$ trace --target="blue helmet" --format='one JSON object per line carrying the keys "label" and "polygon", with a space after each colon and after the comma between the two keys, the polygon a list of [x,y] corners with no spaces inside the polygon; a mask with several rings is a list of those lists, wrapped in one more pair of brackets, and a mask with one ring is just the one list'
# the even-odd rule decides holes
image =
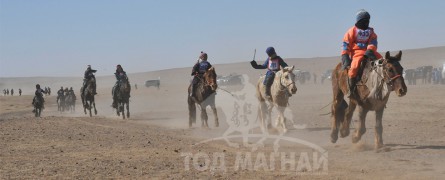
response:
{"label": "blue helmet", "polygon": [[370,19],[370,15],[366,10],[362,9],[361,9],[357,12],[356,17],[356,22],[357,22],[363,19],[368,19],[368,20]]}
{"label": "blue helmet", "polygon": [[266,54],[267,52],[268,56],[272,56],[272,55],[276,54],[275,49],[273,47],[269,47],[266,49]]}

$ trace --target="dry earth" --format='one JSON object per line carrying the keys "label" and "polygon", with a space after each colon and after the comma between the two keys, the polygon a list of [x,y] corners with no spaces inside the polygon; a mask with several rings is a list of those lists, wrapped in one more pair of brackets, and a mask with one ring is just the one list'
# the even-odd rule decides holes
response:
{"label": "dry earth", "polygon": [[[229,146],[225,141],[219,139],[227,129],[233,125],[234,103],[252,103],[252,111],[256,111],[256,102],[249,99],[254,93],[252,85],[263,71],[252,70],[248,63],[216,65],[217,73],[225,75],[231,73],[246,74],[249,79],[244,87],[238,88],[221,87],[236,95],[244,95],[248,98],[241,102],[223,90],[218,90],[217,101],[221,126],[215,128],[213,114],[209,110],[209,129],[201,128],[199,119],[193,128],[188,128],[186,93],[190,70],[186,68],[134,74],[129,75],[131,82],[138,84],[139,89],[133,89],[131,100],[131,119],[125,120],[117,117],[110,106],[111,102],[110,88],[114,83],[112,77],[98,77],[98,92],[97,101],[98,115],[91,118],[83,114],[79,101],[75,113],[67,112],[57,112],[56,95],[46,96],[46,107],[41,118],[35,118],[31,112],[32,86],[36,83],[52,87],[54,92],[61,86],[73,86],[75,90],[80,88],[81,78],[0,78],[2,88],[23,88],[26,95],[0,98],[0,179],[50,179],[71,178],[90,179],[94,178],[189,179],[277,179],[292,179],[296,177],[304,179],[443,179],[445,173],[445,85],[426,85],[408,86],[408,95],[400,98],[392,94],[384,114],[383,124],[384,128],[383,137],[387,148],[385,152],[375,152],[373,148],[374,128],[374,116],[372,112],[368,114],[367,131],[360,142],[353,146],[350,137],[341,139],[335,144],[329,143],[330,117],[321,115],[329,111],[329,107],[322,108],[332,100],[329,80],[324,84],[309,82],[303,85],[297,83],[298,91],[291,99],[287,117],[299,125],[303,124],[307,127],[299,130],[293,127],[292,121],[286,122],[290,130],[284,135],[294,140],[303,140],[309,142],[305,144],[282,140],[274,164],[270,160],[274,145],[271,139],[266,140],[264,146],[255,151],[248,147],[244,147],[240,138],[229,139],[235,143],[241,143],[239,148]],[[423,49],[404,51],[402,65],[406,68],[413,68],[423,65],[433,65],[437,68],[442,62],[438,57],[444,57],[445,47]],[[333,66],[338,60],[333,58],[287,59],[288,63],[309,71],[319,74]],[[237,153],[252,154],[252,169],[240,170],[235,168]],[[325,150],[327,168],[314,169],[317,162],[313,160],[313,155],[318,153],[316,160],[323,160],[320,153],[306,145],[313,144]],[[161,77],[161,89],[142,87],[145,80]],[[213,161],[217,155],[224,155],[225,165],[212,169],[213,162],[220,166],[222,161]],[[292,171],[289,163],[283,171],[281,158],[292,160],[295,165]],[[189,153],[194,157],[193,161],[184,156]],[[189,171],[186,167],[185,160],[190,160]],[[210,162],[206,162],[203,157],[209,155]],[[256,128],[249,132],[256,133],[260,131]],[[199,143],[214,138],[212,142]],[[250,143],[254,142],[255,138],[250,138]],[[276,169],[269,169],[273,164]],[[311,166],[304,166],[306,162]],[[304,161],[307,156],[309,161]]]}

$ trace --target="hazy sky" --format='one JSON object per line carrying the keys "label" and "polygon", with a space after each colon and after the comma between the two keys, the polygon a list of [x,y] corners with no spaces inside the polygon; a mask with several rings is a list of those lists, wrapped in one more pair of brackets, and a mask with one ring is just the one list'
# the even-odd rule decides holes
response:
{"label": "hazy sky", "polygon": [[262,62],[266,56],[264,52],[268,46],[274,46],[278,54],[285,58],[333,56],[339,55],[343,35],[349,27],[353,26],[357,10],[363,8],[371,13],[371,23],[379,37],[379,51],[420,48],[445,45],[445,0],[378,0],[368,1],[346,0],[335,1],[309,0],[304,1],[290,0],[222,0],[218,1],[210,0],[197,1],[193,0],[71,0],[0,0],[0,77],[23,76],[82,76],[87,64],[91,64],[98,71],[97,75],[112,75],[117,64],[121,64],[128,73],[193,66],[201,50],[209,53],[209,59],[213,64],[248,61],[252,59],[254,49],[257,49],[257,60]]}

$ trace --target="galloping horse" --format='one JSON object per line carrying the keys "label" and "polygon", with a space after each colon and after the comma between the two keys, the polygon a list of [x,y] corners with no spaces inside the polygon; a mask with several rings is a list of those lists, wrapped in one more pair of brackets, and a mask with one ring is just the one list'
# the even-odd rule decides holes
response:
{"label": "galloping horse", "polygon": [[[294,66],[286,67],[276,73],[273,83],[271,87],[271,99],[266,99],[265,89],[265,85],[263,83],[265,76],[260,77],[257,84],[257,97],[260,103],[258,111],[259,111],[259,117],[261,121],[260,127],[263,132],[267,132],[267,127],[270,123],[271,119],[271,115],[274,105],[278,111],[278,118],[276,122],[276,127],[284,133],[287,131],[285,124],[286,120],[284,113],[289,101],[289,97],[290,97],[297,92],[297,88],[295,84],[295,75],[293,72]],[[269,119],[269,123],[267,123],[267,118]],[[268,102],[269,106],[265,103]]]}
{"label": "galloping horse", "polygon": [[125,119],[125,113],[124,106],[126,105],[127,112],[127,116],[128,118],[130,117],[129,106],[129,102],[131,87],[127,78],[121,78],[123,79],[119,81],[119,85],[115,92],[117,97],[117,107],[116,112],[119,117],[121,112],[122,114],[123,119]]}
{"label": "galloping horse", "polygon": [[86,109],[88,109],[90,117],[92,117],[92,114],[91,109],[94,108],[95,115],[97,115],[97,111],[95,105],[95,100],[93,91],[95,78],[91,78],[87,83],[87,85],[85,89],[81,88],[81,96],[82,102],[84,109],[84,113],[87,114]]}
{"label": "galloping horse", "polygon": [[341,63],[337,65],[332,74],[333,102],[331,109],[332,115],[331,142],[333,143],[337,142],[339,129],[340,129],[340,136],[343,138],[349,136],[349,126],[355,109],[358,104],[359,108],[359,118],[360,120],[352,137],[352,142],[356,143],[360,140],[362,135],[366,132],[365,121],[366,116],[369,111],[376,111],[375,138],[375,149],[377,150],[383,146],[382,131],[383,133],[382,121],[383,113],[391,91],[395,91],[400,98],[408,92],[402,75],[403,71],[403,68],[400,63],[402,52],[400,51],[396,56],[392,57],[387,51],[384,59],[373,61],[364,61],[363,75],[360,82],[357,85],[357,89],[356,96],[350,96],[349,107],[344,99],[344,95],[349,91],[347,79],[348,77],[347,70],[341,70]]}
{"label": "galloping horse", "polygon": [[63,95],[63,93],[60,95],[58,95],[57,100],[58,107],[58,111],[62,111],[61,112],[65,111],[66,104],[65,101],[65,95]]}
{"label": "galloping horse", "polygon": [[75,111],[75,97],[74,92],[69,92],[65,97],[65,106],[66,110],[73,112]]}
{"label": "galloping horse", "polygon": [[[196,123],[196,107],[195,103],[199,105],[201,109],[201,115],[202,127],[208,127],[208,118],[206,110],[206,107],[209,106],[212,108],[214,114],[215,120],[215,126],[218,128],[219,124],[215,102],[215,98],[217,86],[216,76],[217,77],[214,67],[210,67],[199,80],[198,84],[196,86],[195,93],[194,97],[188,96],[189,121],[189,127],[191,127],[192,123]],[[188,88],[188,95],[191,91],[191,84]]]}
{"label": "galloping horse", "polygon": [[40,117],[41,115],[42,110],[43,106],[43,97],[39,97],[35,96],[34,99],[33,103],[34,109],[35,117]]}

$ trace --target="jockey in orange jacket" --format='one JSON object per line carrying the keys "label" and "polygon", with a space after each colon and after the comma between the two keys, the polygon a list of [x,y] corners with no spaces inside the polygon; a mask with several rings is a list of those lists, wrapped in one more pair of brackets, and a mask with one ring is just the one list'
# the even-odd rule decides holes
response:
{"label": "jockey in orange jacket", "polygon": [[342,53],[341,51],[342,59],[342,69],[346,69],[349,65],[350,67],[348,74],[349,78],[349,96],[353,94],[356,83],[359,79],[357,77],[360,66],[362,60],[367,59],[373,60],[383,58],[377,51],[377,36],[373,28],[369,27],[370,15],[366,10],[362,9],[357,12],[355,25],[348,30],[344,36],[343,40]]}

